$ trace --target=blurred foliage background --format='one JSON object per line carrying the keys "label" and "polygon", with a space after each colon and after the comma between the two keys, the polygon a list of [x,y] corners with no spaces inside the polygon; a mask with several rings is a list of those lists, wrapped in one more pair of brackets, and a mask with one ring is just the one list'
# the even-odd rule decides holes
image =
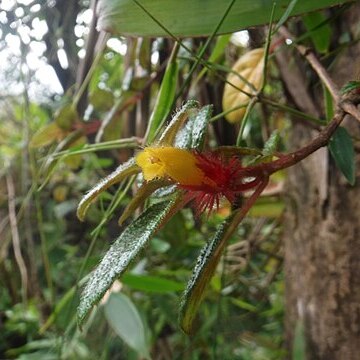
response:
{"label": "blurred foliage background", "polygon": [[[120,232],[117,220],[136,187],[130,183],[124,188],[110,187],[90,210],[85,222],[80,222],[75,215],[78,202],[85,192],[132,155],[141,143],[160,88],[163,84],[164,71],[174,46],[173,38],[116,36],[97,30],[96,1],[71,1],[4,0],[0,5],[0,57],[2,65],[0,99],[0,283],[0,359],[137,359],[148,353],[155,359],[280,359],[285,357],[283,327],[282,220],[283,204],[281,195],[284,175],[280,174],[231,239],[200,309],[196,335],[188,337],[180,331],[177,320],[180,297],[200,250],[230,210],[226,204],[215,214],[194,219],[192,208],[183,209],[154,237],[124,277],[114,284],[111,297],[104,300],[91,315],[81,330],[76,326],[76,311],[80,291],[88,275]],[[206,142],[211,147],[235,144],[240,125],[225,121],[222,100],[224,81],[232,66],[241,55],[266,43],[267,26],[260,27],[213,38],[205,49],[206,37],[182,39],[191,53],[179,48],[177,57],[174,101],[169,115],[187,99],[197,99],[202,105],[213,104],[214,113]],[[287,109],[283,104],[284,93],[276,66],[270,59],[264,96],[269,100],[255,105],[244,126],[242,145],[261,149],[276,128],[281,135],[279,150],[284,149],[290,124]],[[324,19],[324,11],[306,19],[299,17],[289,20],[292,26],[304,29]],[[310,44],[321,36],[326,40],[319,45],[328,52],[331,29],[327,25],[306,39]],[[193,66],[199,55],[208,61],[211,67]]]}

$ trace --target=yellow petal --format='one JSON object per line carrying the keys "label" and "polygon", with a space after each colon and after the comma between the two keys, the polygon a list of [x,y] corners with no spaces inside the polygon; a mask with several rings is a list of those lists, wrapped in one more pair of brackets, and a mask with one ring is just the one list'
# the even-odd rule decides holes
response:
{"label": "yellow petal", "polygon": [[204,183],[205,177],[203,172],[197,166],[196,159],[194,155],[188,150],[171,147],[148,147],[136,156],[136,162],[142,169],[145,180],[151,180],[155,178],[161,178],[168,177],[182,185],[200,185]]}

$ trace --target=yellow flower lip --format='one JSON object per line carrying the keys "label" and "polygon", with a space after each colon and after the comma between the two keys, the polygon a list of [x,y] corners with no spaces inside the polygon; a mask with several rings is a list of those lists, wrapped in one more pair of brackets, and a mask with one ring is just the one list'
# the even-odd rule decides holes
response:
{"label": "yellow flower lip", "polygon": [[187,150],[173,147],[147,147],[135,157],[136,163],[142,170],[144,179],[148,181],[158,178],[169,178],[182,185],[199,186],[207,182],[206,177],[202,170],[197,165],[197,160],[193,153]]}

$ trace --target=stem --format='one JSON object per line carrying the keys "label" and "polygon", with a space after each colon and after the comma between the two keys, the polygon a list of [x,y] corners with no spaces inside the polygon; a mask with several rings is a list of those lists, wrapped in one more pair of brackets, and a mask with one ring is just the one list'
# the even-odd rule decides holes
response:
{"label": "stem", "polygon": [[25,305],[27,301],[28,275],[26,265],[23,257],[21,251],[20,237],[18,229],[17,217],[16,217],[15,194],[15,189],[13,179],[10,173],[6,177],[6,181],[8,197],[8,205],[10,225],[11,230],[13,247],[15,259],[19,268],[21,280],[22,288],[22,298]]}
{"label": "stem", "polygon": [[[263,163],[253,166],[246,167],[243,172],[244,176],[267,177],[273,173],[294,165],[307,157],[320,148],[327,145],[331,137],[344,118],[346,114],[349,114],[358,116],[359,112],[355,105],[348,100],[345,100],[340,103],[332,121],[318,134],[318,136],[307,145],[296,151],[282,156],[277,160],[267,163]],[[357,102],[360,101],[358,94],[357,97]]]}
{"label": "stem", "polygon": [[284,111],[294,115],[310,121],[315,124],[320,125],[325,125],[326,121],[322,120],[298,110],[288,106],[276,102],[261,95],[259,95],[259,102],[266,104]]}
{"label": "stem", "polygon": [[103,54],[103,52],[106,46],[107,41],[110,36],[110,34],[105,34],[104,37],[101,48],[99,50],[85,78],[75,96],[72,103],[72,106],[75,110],[82,96],[85,92],[88,85],[96,68],[100,61]]}
{"label": "stem", "polygon": [[[311,49],[300,44],[294,43],[295,48],[299,51],[300,54],[304,56],[311,66],[328,89],[330,93],[337,104],[339,101],[339,90],[337,86],[333,81],[326,70],[317,58]],[[287,28],[281,27],[279,31],[283,36],[293,41],[294,41],[294,37]]]}

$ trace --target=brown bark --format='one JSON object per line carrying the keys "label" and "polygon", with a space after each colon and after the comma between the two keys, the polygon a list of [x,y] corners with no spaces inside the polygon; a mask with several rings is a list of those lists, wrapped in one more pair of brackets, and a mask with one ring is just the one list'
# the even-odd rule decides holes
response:
{"label": "brown bark", "polygon": [[[326,149],[322,149],[288,171],[287,200],[287,210],[284,235],[285,247],[286,305],[286,339],[290,354],[293,343],[295,328],[298,322],[303,323],[306,343],[307,359],[336,360],[352,360],[359,359],[360,339],[360,212],[360,186],[359,179],[354,187],[350,186],[336,168]],[[333,72],[334,79],[340,87],[348,80],[355,80],[356,76],[353,64],[360,55],[360,45],[356,43],[340,56]],[[298,124],[294,127],[291,145],[299,147],[314,137],[314,131]],[[348,32],[352,29],[351,24],[358,24],[360,19],[360,5],[355,5],[343,15],[342,24],[346,24]],[[349,117],[346,122],[353,137],[360,138],[360,124]],[[286,86],[291,87],[288,73],[283,78]],[[317,97],[315,106],[322,102]],[[282,73],[289,70],[282,68]]]}

